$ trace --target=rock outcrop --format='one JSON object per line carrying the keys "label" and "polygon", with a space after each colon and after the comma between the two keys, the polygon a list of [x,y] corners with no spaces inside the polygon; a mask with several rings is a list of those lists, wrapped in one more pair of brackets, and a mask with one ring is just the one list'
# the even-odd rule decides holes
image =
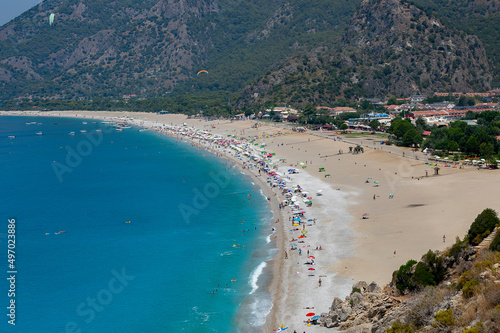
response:
{"label": "rock outcrop", "polygon": [[[389,328],[391,332],[461,332],[467,328],[472,328],[472,332],[500,332],[500,254],[486,250],[479,251],[472,247],[464,246],[464,243],[457,242],[452,249],[433,258],[437,261],[443,262],[445,270],[444,279],[438,285],[418,286],[412,292],[397,289],[396,273],[391,283],[382,289],[374,283],[368,284],[362,280],[353,285],[353,292],[343,300],[335,297],[328,312],[322,313],[318,323],[328,328],[336,328],[349,333],[385,333]],[[410,271],[414,274],[416,263]],[[429,258],[429,252],[422,259]]]}

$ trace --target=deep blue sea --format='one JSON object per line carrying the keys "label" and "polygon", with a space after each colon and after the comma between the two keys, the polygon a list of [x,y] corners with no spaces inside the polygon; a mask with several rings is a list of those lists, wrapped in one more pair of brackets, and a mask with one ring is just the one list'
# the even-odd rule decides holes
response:
{"label": "deep blue sea", "polygon": [[[0,283],[0,332],[94,332],[255,332],[270,307],[270,297],[265,287],[269,280],[263,262],[271,258],[275,250],[269,240],[271,216],[267,202],[250,178],[233,167],[229,162],[181,141],[137,128],[125,129],[119,132],[105,124],[91,120],[36,117],[0,117],[0,267],[3,277]],[[7,240],[9,218],[15,218],[15,326],[9,324],[9,295]]]}

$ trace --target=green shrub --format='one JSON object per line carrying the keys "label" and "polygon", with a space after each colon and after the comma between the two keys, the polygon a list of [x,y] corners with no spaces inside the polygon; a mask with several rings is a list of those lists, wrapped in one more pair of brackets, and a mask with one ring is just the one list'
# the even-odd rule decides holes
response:
{"label": "green shrub", "polygon": [[403,293],[407,290],[414,290],[416,286],[415,285],[413,281],[411,270],[413,266],[417,263],[415,260],[410,260],[404,265],[400,266],[399,270],[396,273],[396,286],[398,290],[402,293]]}
{"label": "green shrub", "polygon": [[489,249],[492,251],[500,251],[500,233],[498,233],[490,245]]}
{"label": "green shrub", "polygon": [[444,266],[443,259],[441,256],[437,256],[435,253],[430,250],[422,257],[422,260],[426,262],[429,266],[430,268],[430,272],[432,273],[434,284],[435,285],[439,284],[444,278],[445,272],[446,270]]}
{"label": "green shrub", "polygon": [[361,293],[361,290],[359,288],[353,287],[351,293],[352,294],[356,292]]}
{"label": "green shrub", "polygon": [[461,288],[468,282],[476,278],[476,274],[471,270],[467,270],[469,271],[466,271],[461,275],[459,280],[458,283],[458,287]]}
{"label": "green shrub", "polygon": [[493,264],[492,262],[488,260],[484,260],[484,261],[479,262],[474,265],[474,267],[478,269],[480,271],[484,271],[487,269],[493,270]]}
{"label": "green shrub", "polygon": [[462,289],[463,295],[465,298],[469,298],[473,296],[474,296],[475,293],[478,285],[479,285],[479,281],[477,279],[473,279],[471,280],[466,282]]}
{"label": "green shrub", "polygon": [[449,251],[448,254],[449,257],[453,257],[455,260],[456,261],[467,246],[466,242],[465,241],[461,241],[459,237],[456,237],[456,241],[452,246]]}
{"label": "green shrub", "polygon": [[461,330],[461,333],[480,333],[484,332],[484,326],[481,321],[474,326],[470,328]]}
{"label": "green shrub", "polygon": [[391,327],[386,329],[386,333],[413,333],[415,332],[411,325],[407,323],[403,323],[399,320],[393,321]]}
{"label": "green shrub", "polygon": [[500,219],[499,219],[496,211],[490,208],[485,209],[478,215],[468,231],[467,238],[470,244],[477,245],[487,236],[483,236],[492,232],[496,225],[500,223]]}
{"label": "green shrub", "polygon": [[425,286],[430,285],[435,285],[434,278],[433,274],[432,274],[430,266],[426,263],[421,261],[417,264],[414,275],[414,279],[417,284]]}
{"label": "green shrub", "polygon": [[448,327],[452,326],[455,322],[455,317],[453,313],[452,309],[450,309],[445,311],[441,311],[435,314],[435,323],[432,325],[435,327]]}

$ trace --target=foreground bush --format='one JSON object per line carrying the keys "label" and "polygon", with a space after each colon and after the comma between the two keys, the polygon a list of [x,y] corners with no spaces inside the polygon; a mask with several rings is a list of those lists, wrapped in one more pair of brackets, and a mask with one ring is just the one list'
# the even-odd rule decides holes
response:
{"label": "foreground bush", "polygon": [[486,208],[476,218],[472,224],[468,232],[467,237],[469,243],[473,245],[477,245],[494,230],[495,226],[500,223],[500,219],[499,219],[496,211],[490,208]]}

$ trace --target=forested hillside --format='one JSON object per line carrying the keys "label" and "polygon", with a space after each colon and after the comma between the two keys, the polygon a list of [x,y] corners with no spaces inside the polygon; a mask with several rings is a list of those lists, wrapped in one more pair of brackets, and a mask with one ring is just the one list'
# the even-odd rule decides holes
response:
{"label": "forested hillside", "polygon": [[365,0],[358,9],[338,46],[333,48],[318,48],[304,56],[291,58],[277,70],[269,73],[255,84],[248,87],[242,95],[242,103],[256,104],[275,103],[280,101],[302,105],[307,103],[331,105],[341,100],[356,100],[363,97],[403,96],[414,94],[431,94],[436,91],[480,91],[490,89],[492,77],[486,53],[482,43],[477,37],[447,27],[434,16],[430,16],[413,5],[396,0]]}
{"label": "forested hillside", "polygon": [[410,0],[406,0],[407,3],[413,4],[438,18],[448,26],[465,32],[472,35],[476,35],[483,43],[494,75],[494,80],[493,84],[497,87],[500,83],[500,42],[500,0]]}
{"label": "forested hillside", "polygon": [[[303,106],[307,102],[332,104],[361,97],[457,90],[464,91],[488,89],[498,81],[498,0],[453,1],[443,0],[363,0],[317,0],[313,2],[301,0],[142,0],[47,0],[0,28],[0,100],[17,99],[56,99],[89,100],[97,97],[114,99],[129,95],[151,99],[188,98],[190,105],[206,106],[217,99],[241,107],[245,106],[288,102]],[[49,15],[54,13],[54,22],[49,24]]]}
{"label": "forested hillside", "polygon": [[[124,94],[136,94],[142,97],[155,97],[173,93],[195,93],[215,91],[237,91],[250,80],[258,77],[286,57],[305,51],[317,44],[331,44],[340,38],[356,8],[358,1],[335,0],[318,0],[313,7],[306,1],[228,0],[145,0],[140,2],[127,0],[110,1],[94,0],[48,0],[0,28],[0,77],[2,98],[22,97],[74,98],[95,96],[118,97]],[[48,18],[51,13],[55,14],[54,24],[50,26]],[[195,75],[202,69],[208,70],[209,75]]]}

